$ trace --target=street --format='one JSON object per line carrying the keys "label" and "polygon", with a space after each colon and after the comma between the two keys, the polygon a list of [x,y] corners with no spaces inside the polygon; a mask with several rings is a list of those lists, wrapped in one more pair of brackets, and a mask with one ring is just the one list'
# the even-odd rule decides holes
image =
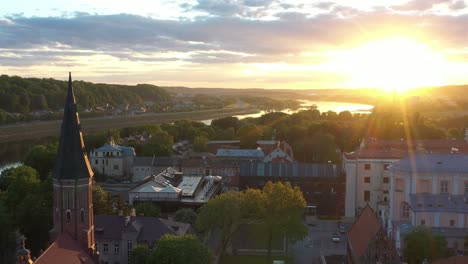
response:
{"label": "street", "polygon": [[[321,256],[336,255],[346,255],[347,234],[340,234],[338,231],[337,221],[323,221],[317,220],[312,222],[308,222],[308,235],[302,240],[290,245],[290,251],[294,257],[296,264],[310,264]],[[341,241],[337,243],[332,242],[332,233],[338,233]],[[348,229],[352,223],[344,223]]]}

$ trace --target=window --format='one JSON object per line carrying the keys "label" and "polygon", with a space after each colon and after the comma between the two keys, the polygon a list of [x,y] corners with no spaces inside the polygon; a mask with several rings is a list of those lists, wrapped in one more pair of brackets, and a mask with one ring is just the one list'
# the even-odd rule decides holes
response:
{"label": "window", "polygon": [[384,194],[388,194],[390,192],[388,190],[384,190],[383,193]]}
{"label": "window", "polygon": [[390,164],[384,164],[384,170],[389,170],[389,168]]}
{"label": "window", "polygon": [[369,164],[364,164],[364,169],[366,170],[370,170],[371,165]]}
{"label": "window", "polygon": [[440,181],[440,193],[448,193],[448,181]]}
{"label": "window", "polygon": [[133,244],[131,240],[128,240],[127,242],[127,246],[128,260],[130,260],[132,253]]}
{"label": "window", "polygon": [[96,158],[95,162],[96,166],[98,164],[98,160]]}
{"label": "window", "polygon": [[454,227],[455,225],[455,221],[454,220],[450,220],[450,227]]}
{"label": "window", "polygon": [[364,177],[364,183],[370,183],[370,177]]}
{"label": "window", "polygon": [[119,254],[119,244],[114,244],[114,254]]}
{"label": "window", "polygon": [[85,209],[81,209],[81,210],[80,214],[81,212],[80,217],[81,222],[84,222],[85,217],[84,210]]}
{"label": "window", "polygon": [[105,162],[103,158],[102,163],[103,165]]}
{"label": "window", "polygon": [[407,202],[402,202],[401,205],[401,217],[404,218],[408,219],[409,217],[409,206]]}
{"label": "window", "polygon": [[389,177],[384,177],[383,179],[383,183],[389,183]]}
{"label": "window", "polygon": [[107,254],[108,252],[108,244],[103,244],[103,254]]}
{"label": "window", "polygon": [[421,225],[425,225],[425,220],[423,219],[421,219]]}
{"label": "window", "polygon": [[114,165],[114,170],[118,170],[118,165]]}
{"label": "window", "polygon": [[369,202],[370,200],[370,191],[364,191],[364,201]]}
{"label": "window", "polygon": [[69,209],[67,209],[66,214],[66,222],[70,222],[71,220],[71,210]]}

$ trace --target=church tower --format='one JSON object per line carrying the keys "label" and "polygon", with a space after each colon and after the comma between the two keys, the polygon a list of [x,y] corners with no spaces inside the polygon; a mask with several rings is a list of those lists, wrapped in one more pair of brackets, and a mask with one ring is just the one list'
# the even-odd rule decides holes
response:
{"label": "church tower", "polygon": [[51,237],[54,241],[60,234],[67,234],[84,248],[89,250],[91,254],[95,254],[94,243],[94,226],[93,215],[92,192],[93,172],[88,159],[82,133],[70,72],[69,77],[67,97],[65,103],[58,152],[58,158],[53,171],[53,188],[54,192],[53,221],[54,226],[51,232]]}

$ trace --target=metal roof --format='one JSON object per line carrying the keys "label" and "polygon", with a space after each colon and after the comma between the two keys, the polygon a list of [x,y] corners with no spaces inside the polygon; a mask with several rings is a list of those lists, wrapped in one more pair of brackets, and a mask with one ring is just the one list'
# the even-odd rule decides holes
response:
{"label": "metal roof", "polygon": [[418,154],[414,156],[410,156],[396,162],[392,164],[391,170],[397,171],[416,172],[430,172],[449,173],[453,172],[460,173],[468,173],[468,155],[458,154]]}
{"label": "metal roof", "polygon": [[247,177],[251,176],[256,177],[302,177],[338,177],[340,173],[335,164],[327,163],[322,164],[314,163],[267,163],[256,161],[241,161],[240,164],[240,177]]}
{"label": "metal roof", "polygon": [[177,188],[182,190],[182,196],[193,196],[196,190],[202,179],[202,177],[198,177],[184,176],[181,183],[179,184]]}
{"label": "metal roof", "polygon": [[218,149],[216,155],[218,157],[245,157],[262,158],[265,156],[263,151],[262,150],[254,149]]}

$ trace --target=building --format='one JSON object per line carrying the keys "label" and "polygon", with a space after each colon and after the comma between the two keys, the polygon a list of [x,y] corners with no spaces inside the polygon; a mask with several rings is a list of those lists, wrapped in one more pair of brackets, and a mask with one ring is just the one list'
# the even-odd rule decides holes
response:
{"label": "building", "polygon": [[67,263],[73,264],[94,263],[98,263],[99,259],[94,242],[94,223],[92,197],[92,190],[93,172],[87,156],[81,130],[77,107],[72,85],[71,76],[70,72],[68,87],[67,98],[65,104],[58,151],[58,157],[53,172],[53,228],[50,232],[51,242],[50,247],[33,263],[40,264]]}
{"label": "building", "polygon": [[90,157],[91,165],[95,171],[108,176],[117,177],[129,177],[132,171],[133,159],[136,157],[134,149],[131,147],[122,146],[115,144],[113,139],[110,137],[105,145],[101,147],[90,152]]}
{"label": "building", "polygon": [[259,149],[260,148],[265,154],[264,162],[294,162],[294,155],[292,147],[285,141],[269,140],[259,140],[256,142]]}
{"label": "building", "polygon": [[132,205],[139,202],[144,202],[148,201],[156,203],[160,207],[163,212],[174,212],[180,208],[193,208],[195,209],[208,202],[209,199],[224,191],[224,185],[220,176],[183,176],[182,173],[170,167],[168,170],[164,171],[157,175],[148,178],[140,184],[129,190],[129,204]]}
{"label": "building", "polygon": [[447,239],[448,247],[456,251],[464,249],[464,238],[468,233],[468,155],[460,154],[418,154],[395,162],[391,168],[391,190],[390,203],[391,213],[389,231],[394,237],[398,249],[404,248],[402,236],[418,226],[425,226],[431,228],[433,233],[443,235]]}
{"label": "building", "polygon": [[358,211],[368,205],[381,216],[388,218],[389,211],[390,189],[390,165],[409,154],[407,150],[393,149],[360,149],[351,153],[345,153],[343,156],[343,164],[346,175],[346,194],[345,217],[356,217]]}
{"label": "building", "polygon": [[154,247],[161,237],[167,234],[174,235],[184,235],[190,232],[190,224],[181,223],[169,220],[154,217],[132,216],[102,215],[95,215],[95,232],[96,248],[100,253],[100,259],[102,263],[119,263],[121,264],[128,263],[132,253],[133,248],[138,245],[146,245],[150,248]]}
{"label": "building", "polygon": [[180,162],[180,158],[170,157],[134,157],[133,164],[131,169],[132,173],[131,172],[133,182],[141,182],[146,178],[150,176],[156,175],[160,173],[169,167],[173,167],[175,168],[179,166]]}
{"label": "building", "polygon": [[218,149],[216,153],[216,159],[219,160],[231,161],[252,160],[263,160],[265,156],[264,152],[262,150],[258,149]]}
{"label": "building", "polygon": [[347,263],[353,264],[364,263],[402,263],[392,242],[387,236],[386,232],[382,225],[381,221],[370,207],[366,205],[362,210],[354,223],[348,232],[347,251]]}
{"label": "building", "polygon": [[291,163],[267,163],[260,161],[244,161],[240,163],[239,182],[239,190],[244,190],[248,188],[261,188],[269,181],[275,182],[279,181],[286,182],[290,182],[292,186],[298,186],[301,190],[307,203],[307,206],[311,214],[326,215],[343,215],[344,211],[344,206],[345,178],[339,171],[334,164],[327,163],[323,164]]}

